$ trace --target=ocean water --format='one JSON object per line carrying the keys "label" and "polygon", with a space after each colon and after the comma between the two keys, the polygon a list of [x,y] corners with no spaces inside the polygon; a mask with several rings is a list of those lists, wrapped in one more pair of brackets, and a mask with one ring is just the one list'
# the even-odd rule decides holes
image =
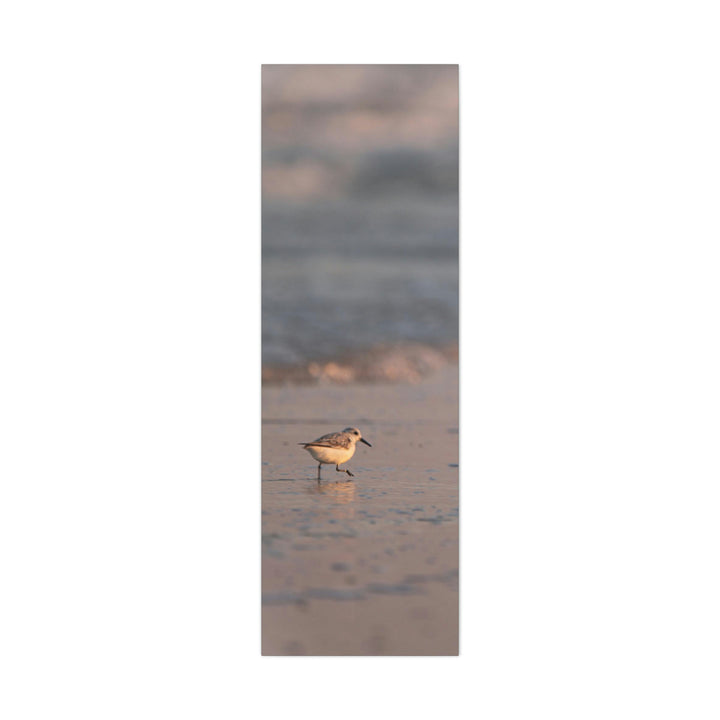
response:
{"label": "ocean water", "polygon": [[262,364],[297,365],[314,360],[330,359],[382,345],[393,345],[411,342],[437,346],[458,342],[458,210],[456,193],[426,193],[422,195],[350,198],[310,202],[264,202],[262,223]]}

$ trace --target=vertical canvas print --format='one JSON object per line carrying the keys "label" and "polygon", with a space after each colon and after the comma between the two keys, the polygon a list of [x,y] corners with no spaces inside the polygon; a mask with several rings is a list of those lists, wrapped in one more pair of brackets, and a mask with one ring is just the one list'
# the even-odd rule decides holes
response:
{"label": "vertical canvas print", "polygon": [[262,647],[263,655],[458,655],[459,516],[458,401],[458,67],[454,65],[265,65],[262,69]]}

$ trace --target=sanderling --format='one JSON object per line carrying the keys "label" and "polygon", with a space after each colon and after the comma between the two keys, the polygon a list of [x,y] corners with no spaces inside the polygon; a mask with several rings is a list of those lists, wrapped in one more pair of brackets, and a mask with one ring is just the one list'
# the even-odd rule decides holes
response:
{"label": "sanderling", "polygon": [[353,473],[346,469],[340,469],[339,464],[345,463],[354,455],[357,441],[360,441],[372,448],[370,443],[365,440],[358,429],[353,427],[347,427],[343,431],[326,434],[309,443],[297,443],[305,448],[318,463],[318,483],[321,478],[320,472],[322,464],[335,464],[337,472],[344,472],[353,478]]}

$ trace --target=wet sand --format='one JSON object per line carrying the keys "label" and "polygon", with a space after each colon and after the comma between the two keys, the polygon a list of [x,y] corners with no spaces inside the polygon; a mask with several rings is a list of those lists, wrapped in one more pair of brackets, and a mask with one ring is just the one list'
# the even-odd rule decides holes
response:
{"label": "wet sand", "polygon": [[[458,372],[455,366],[445,367],[419,384],[263,387],[262,486],[262,655],[456,655],[458,651]],[[321,484],[317,483],[317,464],[297,443],[352,425],[358,426],[373,448],[361,444],[347,466],[356,476],[336,472],[334,466],[323,466]]]}

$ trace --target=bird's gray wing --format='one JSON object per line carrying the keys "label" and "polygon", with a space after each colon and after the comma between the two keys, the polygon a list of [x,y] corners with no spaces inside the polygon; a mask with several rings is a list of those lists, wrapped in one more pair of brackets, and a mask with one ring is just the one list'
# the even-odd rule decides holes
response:
{"label": "bird's gray wing", "polygon": [[307,447],[309,446],[334,448],[341,447],[348,448],[350,444],[350,439],[344,432],[335,432],[324,435],[309,443],[299,443]]}

